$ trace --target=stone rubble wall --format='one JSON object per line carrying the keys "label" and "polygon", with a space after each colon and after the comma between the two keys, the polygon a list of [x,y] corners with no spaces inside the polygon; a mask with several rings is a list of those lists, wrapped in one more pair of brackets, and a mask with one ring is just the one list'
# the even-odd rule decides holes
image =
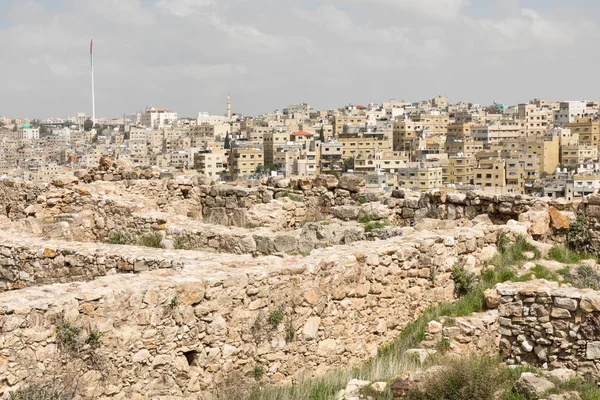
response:
{"label": "stone rubble wall", "polygon": [[541,280],[522,283],[510,283],[498,284],[496,288],[486,292],[486,302],[488,306],[497,308],[499,316],[500,353],[508,364],[529,364],[550,369],[567,368],[574,370],[581,376],[598,380],[600,375],[600,292],[589,289],[577,289],[565,286],[561,287],[556,283]]}
{"label": "stone rubble wall", "polygon": [[[81,370],[82,386],[98,398],[132,399],[137,395],[192,399],[209,398],[235,376],[235,385],[241,385],[257,367],[265,372],[264,381],[288,383],[293,379],[320,374],[331,368],[353,365],[373,356],[380,346],[393,340],[406,324],[432,303],[452,300],[454,291],[449,269],[466,257],[476,263],[484,246],[493,247],[495,235],[473,230],[458,237],[418,232],[398,238],[318,250],[310,257],[260,257],[206,254],[197,252],[162,252],[165,262],[182,261],[183,266],[131,274],[113,274],[87,282],[32,287],[0,293],[0,382],[4,395],[31,380],[32,368],[40,374],[48,373],[57,352],[56,325],[65,320],[79,328],[84,339],[94,328],[103,332],[96,356],[105,361],[103,385],[97,372]],[[87,250],[88,262],[109,263],[122,248],[101,247],[103,252]],[[137,248],[137,253],[127,256],[128,260],[152,258],[153,252]],[[277,323],[271,323],[273,311],[284,310]],[[62,249],[55,249],[56,258],[65,253]],[[48,261],[42,252],[40,262]]]}

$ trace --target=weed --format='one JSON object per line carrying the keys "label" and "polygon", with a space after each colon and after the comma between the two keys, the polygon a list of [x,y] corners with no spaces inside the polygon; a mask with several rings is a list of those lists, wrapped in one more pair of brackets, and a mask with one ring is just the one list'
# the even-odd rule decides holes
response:
{"label": "weed", "polygon": [[454,292],[457,297],[461,297],[469,293],[473,288],[476,282],[476,275],[465,269],[464,265],[455,265],[452,269],[451,276],[453,280],[455,285]]}
{"label": "weed", "polygon": [[538,249],[527,241],[525,237],[521,235],[517,235],[513,244],[509,245],[508,238],[502,233],[498,235],[497,241],[499,253],[494,256],[488,263],[502,269],[508,267],[516,266],[527,259],[523,256],[523,252],[530,252],[534,253],[534,258],[540,258],[541,255]]}
{"label": "weed", "polygon": [[566,264],[577,264],[583,260],[590,259],[597,259],[594,255],[588,253],[575,251],[568,248],[557,246],[555,246],[550,249],[548,254],[548,258],[555,261]]}
{"label": "weed", "polygon": [[169,304],[171,308],[175,308],[178,307],[179,303],[178,297],[176,296],[174,296],[171,300]]}
{"label": "weed", "polygon": [[191,247],[189,241],[179,236],[173,240],[174,248],[178,250],[189,250]]}
{"label": "weed", "polygon": [[102,332],[96,329],[95,329],[91,331],[86,339],[85,343],[93,347],[98,347],[100,344],[100,340],[104,334],[104,332]]}
{"label": "weed", "polygon": [[450,341],[445,337],[444,337],[437,343],[436,347],[437,351],[442,355],[447,353],[450,349]]}
{"label": "weed", "polygon": [[128,240],[126,236],[123,232],[119,231],[114,231],[109,233],[108,238],[109,243],[114,244],[118,244],[123,245],[128,243]]}
{"label": "weed", "polygon": [[500,232],[497,236],[497,240],[496,242],[498,250],[501,253],[506,251],[510,244],[510,240],[505,232]]}
{"label": "weed", "polygon": [[78,347],[79,343],[79,336],[81,329],[72,325],[69,321],[63,321],[57,325],[56,330],[56,337],[59,344],[61,348],[69,350],[74,350]]}
{"label": "weed", "polygon": [[572,250],[583,252],[593,252],[593,247],[591,243],[591,236],[587,224],[586,218],[582,215],[578,215],[575,221],[571,222],[568,230],[566,236],[567,246]]}
{"label": "weed", "polygon": [[256,381],[260,381],[263,377],[265,372],[263,367],[259,365],[257,366],[255,366],[253,370],[250,373],[250,374]]}
{"label": "weed", "polygon": [[285,315],[285,311],[282,306],[270,313],[267,319],[267,321],[271,326],[275,328],[278,327],[281,322],[282,322]]}
{"label": "weed", "polygon": [[381,229],[387,226],[387,223],[384,221],[372,221],[374,222],[369,222],[364,225],[364,231],[368,233],[368,232],[372,232],[372,231],[377,229]]}
{"label": "weed", "polygon": [[367,199],[363,196],[359,196],[357,199],[357,201],[358,205],[362,205],[366,203],[367,201]]}
{"label": "weed", "polygon": [[136,239],[136,245],[141,246],[147,247],[158,248],[160,247],[160,243],[162,240],[162,235],[159,233],[153,233],[151,234],[142,235]]}

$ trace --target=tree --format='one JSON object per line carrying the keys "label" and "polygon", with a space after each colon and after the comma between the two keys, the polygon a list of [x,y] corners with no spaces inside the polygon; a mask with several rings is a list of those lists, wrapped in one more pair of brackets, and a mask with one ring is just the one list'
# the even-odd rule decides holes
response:
{"label": "tree", "polygon": [[226,135],[224,141],[224,148],[226,149],[230,149],[231,147],[230,139],[229,137],[229,133],[226,133]]}
{"label": "tree", "polygon": [[353,170],[354,168],[354,161],[355,161],[353,157],[349,157],[343,160],[343,172],[347,172],[349,170]]}
{"label": "tree", "polygon": [[44,137],[49,135],[51,133],[47,127],[48,126],[42,125],[39,130],[40,137]]}
{"label": "tree", "polygon": [[93,128],[93,124],[92,120],[88,118],[84,123],[83,128],[84,126],[84,131],[88,132],[89,131]]}
{"label": "tree", "polygon": [[320,139],[321,143],[324,143],[325,142],[324,129],[322,125],[321,128],[319,130],[319,141]]}

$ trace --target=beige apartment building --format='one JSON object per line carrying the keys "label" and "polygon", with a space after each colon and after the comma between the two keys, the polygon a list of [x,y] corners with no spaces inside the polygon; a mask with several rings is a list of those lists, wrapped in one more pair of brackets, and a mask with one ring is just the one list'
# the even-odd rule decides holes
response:
{"label": "beige apartment building", "polygon": [[358,132],[356,133],[345,133],[338,136],[338,141],[342,146],[343,155],[341,156],[345,159],[348,158],[361,156],[364,158],[368,158],[369,156],[373,156],[378,152],[392,151],[392,143],[389,137],[385,133],[371,132]]}
{"label": "beige apartment building", "polygon": [[476,141],[472,139],[466,140],[446,141],[445,146],[445,152],[450,156],[457,156],[461,155],[466,156],[473,156],[477,153],[482,151],[485,145],[481,142]]}
{"label": "beige apartment building", "polygon": [[319,143],[316,148],[318,168],[318,174],[342,173],[343,167],[343,145],[335,141],[329,141],[331,142]]}
{"label": "beige apartment building", "polygon": [[416,146],[419,139],[424,138],[431,138],[446,135],[450,117],[446,114],[435,115],[437,114],[420,113],[412,116],[410,120],[398,120],[394,122],[392,131],[393,151],[407,151]]}
{"label": "beige apartment building", "polygon": [[441,166],[429,166],[420,165],[416,166],[411,166],[399,169],[398,174],[398,186],[401,188],[406,188],[414,190],[425,191],[442,188],[443,186],[443,172]]}
{"label": "beige apartment building", "polygon": [[333,123],[333,135],[338,136],[343,133],[348,127],[357,128],[366,127],[366,116],[362,115],[340,115],[334,116]]}
{"label": "beige apartment building", "polygon": [[523,127],[519,122],[497,122],[492,124],[476,125],[472,125],[472,136],[473,140],[487,144],[497,144],[505,140],[514,140],[525,136]]}
{"label": "beige apartment building", "polygon": [[214,149],[211,151],[207,151],[195,153],[194,158],[194,168],[206,176],[217,178],[221,177],[227,167],[228,154],[228,150],[220,149]]}
{"label": "beige apartment building", "polygon": [[478,165],[474,156],[452,156],[448,158],[447,164],[443,168],[443,183],[446,185],[454,185],[458,186],[463,185],[468,185],[473,183],[474,175],[474,168]]}
{"label": "beige apartment building", "polygon": [[230,177],[234,179],[240,179],[249,177],[255,174],[259,166],[264,166],[264,158],[263,149],[258,147],[235,147],[230,150],[230,152],[228,164]]}
{"label": "beige apartment building", "polygon": [[472,139],[472,128],[473,124],[469,123],[454,123],[448,125],[446,139],[447,142],[454,141],[464,141]]}
{"label": "beige apartment building", "polygon": [[581,164],[597,161],[599,153],[598,148],[589,144],[571,144],[567,145],[561,146],[560,153],[560,166],[575,169]]}
{"label": "beige apartment building", "polygon": [[274,164],[274,155],[278,148],[282,146],[287,144],[290,140],[290,132],[286,130],[284,131],[277,131],[271,130],[270,132],[264,133],[263,138],[264,159],[265,165],[269,166]]}
{"label": "beige apartment building", "polygon": [[579,143],[590,145],[595,147],[599,147],[600,143],[600,120],[595,120],[590,117],[577,117],[574,122],[565,124],[565,128],[571,129],[572,134],[579,134]]}
{"label": "beige apartment building", "polygon": [[556,168],[559,164],[560,158],[560,138],[556,135],[550,135],[552,136],[529,137],[516,140],[508,140],[503,143],[505,150],[515,150],[529,153],[537,155],[539,160],[540,173],[544,173],[551,174],[555,172]]}
{"label": "beige apartment building", "polygon": [[505,162],[498,158],[492,158],[490,159],[483,159],[479,160],[478,166],[474,168],[474,184],[480,186],[482,190],[495,192],[498,188],[506,187],[506,179]]}

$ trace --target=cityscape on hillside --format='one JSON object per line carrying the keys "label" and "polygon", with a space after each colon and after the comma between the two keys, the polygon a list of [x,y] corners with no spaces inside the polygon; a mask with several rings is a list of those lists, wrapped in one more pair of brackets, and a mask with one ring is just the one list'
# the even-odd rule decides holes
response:
{"label": "cityscape on hillside", "polygon": [[390,100],[379,104],[351,105],[331,110],[316,110],[304,102],[253,117],[232,113],[232,99],[228,96],[223,105],[224,115],[210,115],[201,111],[196,118],[181,118],[176,111],[148,107],[143,111],[118,118],[99,118],[94,121],[83,113],[68,119],[14,119],[0,116],[0,171],[1,175],[39,182],[48,182],[73,170],[97,167],[101,155],[109,155],[136,168],[156,168],[162,171],[194,170],[218,182],[235,182],[249,186],[264,176],[310,177],[326,174],[340,175],[348,172],[364,176],[368,188],[386,189],[403,188],[425,191],[444,188],[458,191],[481,190],[496,194],[518,193],[544,197],[580,198],[600,190],[600,169],[599,158],[600,136],[599,101],[569,101],[551,102],[539,99],[516,105],[499,104],[483,105],[468,103],[453,104],[444,96],[417,102]]}

